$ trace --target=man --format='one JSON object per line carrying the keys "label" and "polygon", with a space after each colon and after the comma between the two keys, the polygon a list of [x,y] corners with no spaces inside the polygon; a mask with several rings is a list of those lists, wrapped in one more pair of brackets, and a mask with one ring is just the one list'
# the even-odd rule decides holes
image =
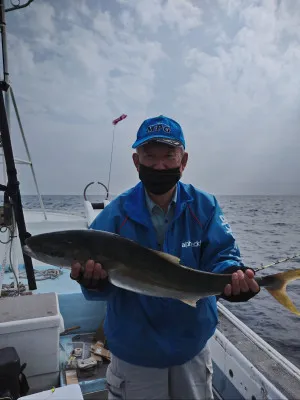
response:
{"label": "man", "polygon": [[[133,155],[133,161],[142,182],[115,198],[97,217],[89,228],[113,232],[136,241],[142,245],[172,254],[180,258],[182,264],[197,269],[222,273],[234,272],[232,276],[232,284],[225,287],[222,296],[230,301],[246,301],[255,295],[259,290],[252,270],[244,268],[236,242],[215,197],[197,189],[193,186],[181,183],[180,179],[188,161],[183,132],[179,124],[170,118],[160,116],[145,120],[140,126],[133,148],[137,150]],[[196,309],[177,300],[140,295],[114,286],[108,281],[107,275],[100,265],[91,260],[86,263],[84,275],[80,275],[80,265],[75,263],[72,267],[71,277],[81,283],[84,296],[90,300],[107,300],[107,315],[105,321],[105,332],[112,355],[112,359],[107,371],[107,380],[110,399],[212,399],[212,363],[207,342],[214,333],[217,325],[217,300],[214,295],[198,301]],[[92,281],[99,281],[97,290],[89,290]]]}

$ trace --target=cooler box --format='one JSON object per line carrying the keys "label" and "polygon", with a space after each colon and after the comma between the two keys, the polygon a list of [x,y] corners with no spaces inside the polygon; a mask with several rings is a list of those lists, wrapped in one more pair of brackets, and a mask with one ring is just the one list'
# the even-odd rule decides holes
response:
{"label": "cooler box", "polygon": [[30,387],[30,393],[50,388],[58,383],[59,377],[59,344],[61,317],[59,311],[58,299],[56,293],[45,293],[41,294],[37,294],[14,297],[0,299],[0,348],[9,347],[14,347],[19,355],[21,364],[26,363],[27,365],[24,371]]}

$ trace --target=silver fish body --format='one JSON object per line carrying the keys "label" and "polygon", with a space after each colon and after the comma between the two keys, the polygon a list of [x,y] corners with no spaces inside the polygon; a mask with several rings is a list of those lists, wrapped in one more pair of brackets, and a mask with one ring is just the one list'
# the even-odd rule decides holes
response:
{"label": "silver fish body", "polygon": [[103,268],[107,272],[110,282],[116,286],[139,293],[153,296],[173,298],[192,304],[201,298],[222,293],[226,284],[231,282],[231,274],[216,274],[200,271],[180,265],[179,259],[171,255],[144,247],[131,240],[109,232],[94,230],[68,230],[35,235],[27,239],[23,251],[33,258],[50,265],[71,267],[72,261],[76,260],[83,265],[90,259],[94,260],[102,264]]}
{"label": "silver fish body", "polygon": [[[40,234],[29,237],[26,241],[23,251],[31,257],[50,265],[70,267],[75,260],[84,265],[90,259],[100,263],[108,275],[109,281],[116,286],[134,292],[157,297],[164,297],[176,299],[195,307],[198,300],[205,297],[222,294],[227,283],[232,283],[232,274],[220,274],[201,271],[181,265],[179,259],[171,255],[144,247],[131,240],[109,232],[94,230],[67,230]],[[300,268],[262,277],[255,277],[256,282],[261,286],[266,288],[271,295],[281,304],[295,314],[300,316],[300,313],[286,293],[286,287],[289,282],[300,278]]]}

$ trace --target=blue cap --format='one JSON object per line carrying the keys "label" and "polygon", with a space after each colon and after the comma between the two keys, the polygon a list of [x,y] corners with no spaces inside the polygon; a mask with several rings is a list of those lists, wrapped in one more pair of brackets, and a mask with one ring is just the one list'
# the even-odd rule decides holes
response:
{"label": "blue cap", "polygon": [[135,142],[132,146],[132,148],[136,148],[147,143],[151,141],[155,141],[165,143],[172,146],[180,146],[182,145],[185,149],[185,141],[181,126],[174,120],[162,115],[152,118],[146,119],[141,125],[137,133],[137,138]]}

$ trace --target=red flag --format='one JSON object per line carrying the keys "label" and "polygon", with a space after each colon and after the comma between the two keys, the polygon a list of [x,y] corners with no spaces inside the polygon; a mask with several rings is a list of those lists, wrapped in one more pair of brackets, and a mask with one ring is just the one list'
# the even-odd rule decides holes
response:
{"label": "red flag", "polygon": [[113,125],[115,125],[119,122],[127,117],[127,116],[126,114],[122,114],[121,116],[117,118],[112,121]]}

